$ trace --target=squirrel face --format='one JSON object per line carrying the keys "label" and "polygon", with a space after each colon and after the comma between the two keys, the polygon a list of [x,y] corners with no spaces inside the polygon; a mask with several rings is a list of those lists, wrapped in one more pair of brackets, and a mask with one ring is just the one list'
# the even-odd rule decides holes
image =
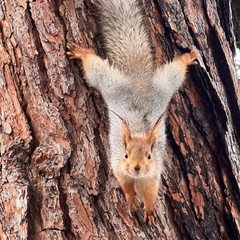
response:
{"label": "squirrel face", "polygon": [[154,149],[153,148],[152,144],[148,140],[146,136],[142,136],[144,137],[131,137],[127,143],[125,148],[125,152],[123,152],[120,165],[125,174],[135,178],[142,177],[153,174],[155,169],[155,164],[154,157],[152,153]]}
{"label": "squirrel face", "polygon": [[137,178],[146,176],[150,176],[154,174],[156,168],[155,167],[156,163],[154,159],[154,151],[158,141],[159,133],[158,135],[159,129],[160,121],[157,122],[151,131],[141,136],[131,136],[130,130],[126,122],[124,120],[123,122],[121,136],[121,140],[124,148],[124,152],[122,154],[120,161],[120,167],[124,174],[131,176],[129,177]]}

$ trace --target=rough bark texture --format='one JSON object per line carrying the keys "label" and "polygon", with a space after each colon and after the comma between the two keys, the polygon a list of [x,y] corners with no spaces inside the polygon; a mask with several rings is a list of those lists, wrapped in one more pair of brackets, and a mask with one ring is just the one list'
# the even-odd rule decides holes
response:
{"label": "rough bark texture", "polygon": [[156,58],[159,65],[173,57],[174,53],[180,53],[197,46],[201,54],[199,66],[191,67],[185,86],[174,97],[170,105],[168,115],[168,155],[166,159],[166,170],[162,178],[162,186],[155,209],[156,217],[155,225],[150,227],[143,223],[143,213],[141,209],[131,217],[127,209],[123,194],[111,172],[108,160],[108,127],[107,109],[100,95],[95,90],[90,89],[82,77],[80,61],[70,61],[66,55],[66,42],[81,42],[83,46],[98,48],[98,39],[93,37],[97,31],[92,11],[95,1],[67,0],[58,1],[44,0],[29,1],[19,0],[2,0],[0,4],[0,131],[1,143],[0,188],[0,239],[156,239],[177,240],[188,239],[233,240],[240,239],[240,115],[240,89],[235,72],[231,50],[234,44],[231,23],[230,3],[226,0],[207,1],[181,0],[143,0],[143,4],[152,29],[151,37],[156,48]]}
{"label": "rough bark texture", "polygon": [[232,17],[234,25],[234,33],[235,35],[238,48],[240,47],[240,14],[239,16],[240,10],[240,1],[236,0],[232,0],[231,7],[232,5],[232,16],[234,17]]}

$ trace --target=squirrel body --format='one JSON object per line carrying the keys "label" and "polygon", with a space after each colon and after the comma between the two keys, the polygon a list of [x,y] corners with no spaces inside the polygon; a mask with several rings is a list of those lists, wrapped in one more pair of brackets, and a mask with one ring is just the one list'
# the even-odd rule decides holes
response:
{"label": "squirrel body", "polygon": [[144,203],[144,220],[151,224],[154,222],[154,205],[156,201],[158,193],[160,177],[163,169],[163,156],[165,148],[166,139],[164,114],[173,95],[180,87],[184,81],[188,66],[198,64],[195,60],[198,56],[198,51],[194,50],[174,58],[172,62],[166,64],[159,68],[155,67],[148,27],[144,17],[143,11],[138,1],[116,0],[100,0],[98,8],[99,25],[103,39],[103,47],[107,54],[107,59],[103,59],[96,54],[93,50],[84,48],[75,44],[68,44],[69,51],[67,54],[73,59],[81,59],[86,79],[90,85],[100,91],[109,108],[109,118],[110,126],[109,139],[111,155],[110,160],[113,172],[125,194],[126,201],[130,210],[134,212],[137,208],[136,186]]}

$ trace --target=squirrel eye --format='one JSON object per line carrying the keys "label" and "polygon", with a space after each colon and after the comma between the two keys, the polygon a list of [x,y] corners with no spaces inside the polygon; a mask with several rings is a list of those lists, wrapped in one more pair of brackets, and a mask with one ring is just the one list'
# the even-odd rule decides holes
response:
{"label": "squirrel eye", "polygon": [[128,154],[126,152],[125,156],[126,160],[128,158]]}
{"label": "squirrel eye", "polygon": [[151,153],[150,155],[149,153],[147,158],[150,160],[151,158]]}

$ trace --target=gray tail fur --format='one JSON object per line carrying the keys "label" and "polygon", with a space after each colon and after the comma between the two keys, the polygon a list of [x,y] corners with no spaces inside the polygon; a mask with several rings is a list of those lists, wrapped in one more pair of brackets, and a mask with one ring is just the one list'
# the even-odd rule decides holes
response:
{"label": "gray tail fur", "polygon": [[97,8],[98,22],[101,39],[101,46],[104,50],[110,63],[126,74],[130,75],[136,73],[140,73],[145,71],[149,72],[153,70],[153,59],[152,46],[147,22],[142,8],[137,0],[100,0]]}

